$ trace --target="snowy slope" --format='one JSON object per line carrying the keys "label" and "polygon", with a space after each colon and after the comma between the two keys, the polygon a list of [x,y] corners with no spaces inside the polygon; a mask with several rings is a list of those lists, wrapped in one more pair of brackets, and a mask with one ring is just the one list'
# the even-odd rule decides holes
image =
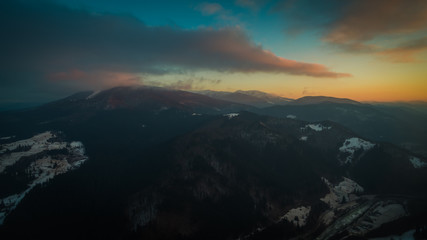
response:
{"label": "snowy slope", "polygon": [[[3,223],[8,214],[14,210],[22,199],[37,185],[48,181],[58,175],[80,167],[88,158],[85,154],[85,150],[83,144],[77,141],[69,142],[57,141],[57,135],[49,131],[34,136],[30,138],[2,145],[0,145],[0,173],[7,171],[7,167],[12,166],[25,157],[35,156],[38,154],[35,160],[31,162],[29,166],[25,170],[32,180],[24,191],[8,196],[0,200],[0,225]],[[50,154],[49,150],[66,150],[67,154]],[[46,153],[41,155],[38,153]]]}

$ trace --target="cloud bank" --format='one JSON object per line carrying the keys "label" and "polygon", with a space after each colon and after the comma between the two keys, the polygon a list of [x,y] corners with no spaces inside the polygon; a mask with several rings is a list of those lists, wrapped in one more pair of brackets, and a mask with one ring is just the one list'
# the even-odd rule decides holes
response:
{"label": "cloud bank", "polygon": [[[285,18],[289,18],[292,24],[288,26],[288,31],[292,33],[296,33],[307,30],[321,29],[322,39],[326,42],[339,47],[345,51],[364,53],[372,53],[384,56],[388,56],[389,59],[396,62],[404,62],[415,61],[414,55],[426,49],[424,47],[420,47],[408,49],[402,55],[405,46],[415,45],[420,43],[420,35],[427,35],[427,1],[423,0],[414,0],[410,1],[402,0],[348,0],[344,1],[338,0],[333,0],[319,1],[315,2],[306,0],[290,0],[279,3],[275,6],[274,11],[282,13]],[[382,43],[381,40],[388,39],[397,39],[398,37],[405,38],[404,43]]]}
{"label": "cloud bank", "polygon": [[[71,9],[48,2],[41,1],[35,2],[1,1],[0,6],[2,37],[0,41],[2,52],[0,59],[2,73],[27,72],[42,73],[51,80],[77,79],[82,82],[97,78],[93,75],[99,72],[101,76],[113,76],[108,79],[127,79],[136,80],[130,75],[143,73],[154,74],[163,74],[178,71],[207,70],[229,72],[265,72],[335,78],[350,76],[345,73],[337,73],[320,64],[305,63],[279,57],[252,42],[242,29],[236,27],[219,29],[203,28],[192,30],[170,27],[152,27],[131,16],[93,13],[81,10]],[[206,4],[206,13],[214,13],[219,6]]]}

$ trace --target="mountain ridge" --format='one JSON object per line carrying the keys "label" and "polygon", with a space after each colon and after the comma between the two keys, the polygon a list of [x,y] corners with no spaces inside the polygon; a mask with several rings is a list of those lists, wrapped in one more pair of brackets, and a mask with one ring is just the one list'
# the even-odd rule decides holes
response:
{"label": "mountain ridge", "polygon": [[354,104],[358,105],[363,103],[350,99],[346,98],[340,98],[325,96],[305,96],[300,98],[299,98],[291,102],[293,104],[298,104],[302,105],[307,104],[311,104],[330,103],[337,103]]}
{"label": "mountain ridge", "polygon": [[[396,219],[411,218],[409,222],[402,225],[405,231],[425,223],[423,214],[427,214],[427,207],[421,199],[427,197],[423,187],[427,182],[427,158],[391,144],[375,141],[330,120],[302,121],[302,113],[291,117],[285,110],[310,107],[308,113],[316,115],[315,109],[325,111],[332,108],[360,111],[370,105],[332,104],[286,105],[260,109],[237,104],[213,99],[202,95],[171,90],[115,88],[102,92],[83,92],[35,109],[3,114],[0,120],[0,159],[5,167],[0,177],[8,187],[0,189],[2,199],[0,210],[7,213],[0,235],[27,238],[54,239],[66,230],[70,239],[80,238],[157,239],[273,239],[277,238],[328,239],[338,236],[364,236],[378,229],[382,222],[395,223]],[[85,161],[74,170],[55,175],[49,181],[36,185],[24,194],[19,193],[37,176],[37,168],[56,170],[56,163],[66,165],[73,162],[72,145],[85,152]],[[252,111],[276,111],[277,117]],[[379,218],[374,212],[381,212],[393,210],[391,215],[381,214]],[[32,141],[45,135],[51,138],[38,142]],[[23,196],[22,201],[16,204],[14,195]],[[395,233],[393,228],[387,228],[385,234]],[[28,142],[29,146],[18,146],[23,142]],[[341,225],[343,217],[349,224]]]}

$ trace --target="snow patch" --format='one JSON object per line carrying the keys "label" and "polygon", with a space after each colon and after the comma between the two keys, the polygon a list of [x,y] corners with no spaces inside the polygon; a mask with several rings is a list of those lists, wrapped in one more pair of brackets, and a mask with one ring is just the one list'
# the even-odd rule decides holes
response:
{"label": "snow patch", "polygon": [[335,214],[333,210],[332,210],[330,211],[329,211],[325,214],[322,216],[322,222],[326,225],[328,225],[332,223],[335,217]]}
{"label": "snow patch", "polygon": [[192,113],[192,116],[201,116],[203,114],[196,113]]}
{"label": "snow patch", "polygon": [[422,168],[427,166],[427,163],[424,162],[419,159],[420,158],[414,157],[413,156],[409,158],[409,160],[412,164],[414,168]]}
{"label": "snow patch", "polygon": [[280,220],[283,220],[284,219],[291,223],[295,226],[300,227],[305,226],[308,217],[311,210],[311,206],[306,207],[304,206],[300,206],[302,207],[295,208],[288,211],[285,215],[280,218]]}
{"label": "snow patch", "polygon": [[[41,152],[47,150],[61,149],[66,147],[66,143],[56,142],[47,142],[55,136],[49,131],[34,136],[30,138],[6,144],[0,145],[0,173],[4,171],[6,167],[14,164],[18,161],[23,157],[33,155]],[[21,151],[18,150],[21,148],[25,149]]]}
{"label": "snow patch", "polygon": [[355,137],[347,139],[346,139],[343,144],[339,149],[341,152],[350,154],[346,157],[344,164],[351,163],[354,157],[354,153],[358,150],[362,150],[366,151],[374,147],[376,145],[368,141]]}
{"label": "snow patch", "polygon": [[290,119],[294,119],[298,118],[294,115],[289,114],[289,115],[286,116],[286,118]]}
{"label": "snow patch", "polygon": [[320,124],[307,124],[306,126],[301,128],[301,130],[311,129],[312,130],[319,132],[324,130],[328,130],[332,128],[332,127],[329,126],[329,127],[324,126]]}
{"label": "snow patch", "polygon": [[7,136],[3,137],[0,137],[0,140],[8,140],[13,138],[16,136]]}
{"label": "snow patch", "polygon": [[327,179],[322,177],[323,182],[327,185],[330,191],[330,192],[320,199],[322,201],[329,205],[333,209],[337,208],[342,204],[347,202],[352,201],[357,199],[357,196],[354,194],[360,193],[364,191],[363,187],[362,187],[354,181],[348,178],[343,177],[343,181],[334,186]]}
{"label": "snow patch", "polygon": [[230,119],[234,118],[235,117],[239,116],[239,113],[230,113],[222,115],[225,116],[229,118]]}
{"label": "snow patch", "polygon": [[83,143],[79,141],[74,141],[70,143],[71,150],[77,155],[81,155],[81,156],[85,155],[85,149]]}
{"label": "snow patch", "polygon": [[359,219],[357,224],[348,231],[355,235],[364,235],[369,232],[380,227],[382,225],[386,223],[394,221],[407,215],[407,213],[404,206],[400,203],[392,201],[381,201],[376,203],[370,208],[366,214]]}
{"label": "snow patch", "polygon": [[306,136],[301,136],[299,140],[303,141],[307,141],[308,137]]}
{"label": "snow patch", "polygon": [[[74,141],[70,143],[64,142],[57,142],[47,141],[58,136],[50,132],[46,132],[37,135],[31,138],[7,144],[1,145],[0,146],[4,150],[15,151],[10,153],[1,152],[0,161],[0,172],[4,171],[7,166],[11,166],[17,162],[23,157],[32,156],[46,150],[67,149],[69,154],[64,155],[56,154],[54,157],[47,154],[35,160],[24,171],[34,179],[28,184],[26,191],[8,196],[0,200],[0,225],[2,225],[7,215],[15,209],[19,203],[25,196],[29,192],[37,185],[48,181],[58,175],[80,167],[88,158],[84,155],[85,153],[84,145],[80,142]],[[23,150],[19,151],[21,147]]]}

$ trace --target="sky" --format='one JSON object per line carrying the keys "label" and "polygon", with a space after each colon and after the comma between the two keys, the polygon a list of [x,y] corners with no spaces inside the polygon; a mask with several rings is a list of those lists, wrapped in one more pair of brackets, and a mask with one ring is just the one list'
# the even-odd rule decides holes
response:
{"label": "sky", "polygon": [[220,91],[258,90],[290,98],[318,95],[348,98],[360,101],[427,101],[427,1],[423,0],[282,0],[175,1],[171,0],[142,1],[132,0],[1,0],[0,5],[0,104],[27,102],[46,102],[85,90],[100,90],[122,85],[150,85],[185,90],[199,90],[208,89]]}

